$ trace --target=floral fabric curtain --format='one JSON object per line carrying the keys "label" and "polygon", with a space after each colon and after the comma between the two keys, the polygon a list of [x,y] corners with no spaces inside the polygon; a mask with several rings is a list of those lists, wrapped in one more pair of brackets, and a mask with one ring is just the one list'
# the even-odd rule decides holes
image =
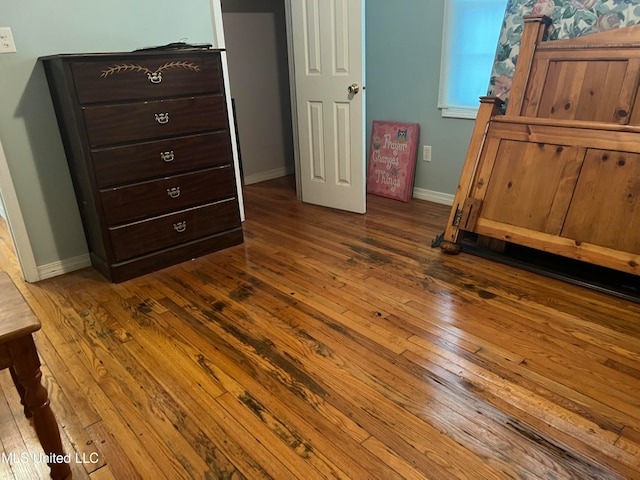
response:
{"label": "floral fabric curtain", "polygon": [[640,0],[508,0],[501,33],[499,39],[493,71],[490,80],[489,95],[494,95],[504,100],[508,99],[518,54],[524,15],[546,15],[554,20],[549,28],[549,40],[575,37],[640,23]]}

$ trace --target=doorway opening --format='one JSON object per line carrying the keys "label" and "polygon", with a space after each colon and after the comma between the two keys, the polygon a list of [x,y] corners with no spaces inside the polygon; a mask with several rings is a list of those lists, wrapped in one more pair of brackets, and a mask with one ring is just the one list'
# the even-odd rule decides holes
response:
{"label": "doorway opening", "polygon": [[256,183],[293,174],[295,169],[287,39],[285,5],[283,0],[236,1],[224,0],[221,2],[231,94],[234,100],[238,135],[238,147],[244,184]]}

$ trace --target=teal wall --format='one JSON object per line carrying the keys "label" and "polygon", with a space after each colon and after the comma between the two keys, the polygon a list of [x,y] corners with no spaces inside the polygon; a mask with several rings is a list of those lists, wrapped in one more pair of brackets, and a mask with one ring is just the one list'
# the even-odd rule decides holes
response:
{"label": "teal wall", "polygon": [[[432,191],[451,194],[455,192],[474,124],[474,120],[442,118],[437,108],[444,9],[444,0],[402,0],[398,1],[380,0],[366,0],[366,43],[367,135],[369,139],[372,120],[401,121],[419,123],[421,134],[416,170],[415,187]],[[423,144],[432,145],[432,163],[421,161]]]}
{"label": "teal wall", "polygon": [[81,0],[40,0],[16,1],[2,0],[0,27],[11,27],[18,53],[0,55],[0,136],[37,265],[41,266],[85,254],[87,250],[66,162],[42,66],[36,61],[39,56],[61,53],[112,51],[124,51],[186,39],[191,42],[214,42],[209,0],[191,0],[184,2],[169,0],[113,0],[100,2]]}

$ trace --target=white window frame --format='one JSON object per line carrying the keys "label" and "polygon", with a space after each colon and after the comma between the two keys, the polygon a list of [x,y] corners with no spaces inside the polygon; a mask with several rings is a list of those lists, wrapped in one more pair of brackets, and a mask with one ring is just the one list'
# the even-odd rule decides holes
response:
{"label": "white window frame", "polygon": [[[448,82],[450,66],[451,44],[452,37],[455,33],[452,27],[453,21],[452,5],[455,0],[445,0],[441,56],[440,77],[438,101],[438,107],[441,111],[442,117],[449,118],[476,119],[479,104],[475,107],[449,105],[447,101],[448,95]],[[489,86],[489,78],[487,78],[487,90]]]}

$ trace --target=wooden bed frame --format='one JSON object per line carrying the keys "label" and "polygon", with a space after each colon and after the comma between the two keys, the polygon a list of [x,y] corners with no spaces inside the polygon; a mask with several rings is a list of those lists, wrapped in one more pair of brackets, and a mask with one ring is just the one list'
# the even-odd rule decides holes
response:
{"label": "wooden bed frame", "polygon": [[630,273],[640,275],[640,94],[640,25],[564,40],[542,41],[550,21],[547,17],[526,17],[517,66],[505,114],[499,114],[502,101],[492,97],[482,98],[470,144],[441,247],[445,252],[454,253],[459,250],[464,231],[549,252]]}

